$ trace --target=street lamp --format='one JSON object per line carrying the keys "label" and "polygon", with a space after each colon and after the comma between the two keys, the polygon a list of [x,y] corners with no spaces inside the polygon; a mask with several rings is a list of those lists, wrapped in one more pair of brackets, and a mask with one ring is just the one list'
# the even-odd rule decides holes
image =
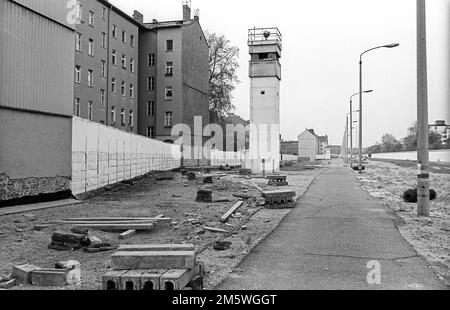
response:
{"label": "street lamp", "polygon": [[394,48],[399,46],[401,44],[397,43],[392,43],[394,44],[391,44],[375,47],[367,50],[363,52],[360,56],[359,67],[360,67],[359,78],[359,82],[360,90],[359,94],[360,100],[359,104],[360,104],[359,126],[359,169],[358,167],[359,173],[362,173],[363,168],[362,161],[362,111],[363,113],[362,106],[363,101],[362,99],[363,91],[362,70],[362,59],[363,55],[371,51],[382,48]]}
{"label": "street lamp", "polygon": [[[353,138],[352,134],[353,130],[351,130],[350,135],[350,151],[351,149],[350,156],[350,166],[352,169],[353,165]],[[354,112],[357,112],[356,111],[353,111],[352,102],[353,97],[354,97],[360,94],[360,92],[353,94],[350,98],[350,123],[352,127],[353,125],[352,111]],[[374,91],[372,90],[366,90],[361,93],[371,93]],[[360,112],[360,110],[357,111],[358,112]]]}

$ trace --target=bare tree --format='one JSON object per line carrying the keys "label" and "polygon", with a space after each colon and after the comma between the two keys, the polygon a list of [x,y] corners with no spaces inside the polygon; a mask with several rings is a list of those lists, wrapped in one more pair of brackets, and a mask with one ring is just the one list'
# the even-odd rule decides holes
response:
{"label": "bare tree", "polygon": [[232,92],[235,88],[235,85],[240,82],[237,76],[236,72],[239,66],[238,60],[239,56],[239,48],[231,45],[229,40],[226,39],[224,35],[219,35],[207,32],[205,34],[210,48],[209,59],[209,79],[210,101],[210,112],[215,118],[219,118],[225,116],[235,108],[232,103]]}

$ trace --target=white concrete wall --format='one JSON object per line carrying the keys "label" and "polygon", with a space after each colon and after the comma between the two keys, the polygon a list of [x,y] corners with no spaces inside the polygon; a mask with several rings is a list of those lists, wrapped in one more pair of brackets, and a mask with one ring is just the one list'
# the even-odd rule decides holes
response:
{"label": "white concrete wall", "polygon": [[181,163],[181,156],[180,147],[122,131],[83,119],[75,117],[73,119],[72,166],[72,194],[78,194],[98,189],[105,186],[144,175],[151,171],[166,171],[179,168]]}
{"label": "white concrete wall", "polygon": [[284,162],[293,161],[298,161],[298,156],[296,155],[292,155],[282,154],[282,159],[280,159]]}
{"label": "white concrete wall", "polygon": [[211,161],[211,166],[227,166],[225,165],[234,166],[240,166],[245,167],[246,157],[248,153],[248,152],[244,151],[240,152],[226,152],[218,150],[212,150],[210,151]]}

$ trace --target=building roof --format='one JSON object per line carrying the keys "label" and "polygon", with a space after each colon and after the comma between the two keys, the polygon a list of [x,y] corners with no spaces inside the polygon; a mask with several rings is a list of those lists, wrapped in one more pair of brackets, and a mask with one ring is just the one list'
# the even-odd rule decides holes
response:
{"label": "building roof", "polygon": [[167,21],[151,23],[144,23],[145,28],[150,29],[170,28],[177,27],[182,27],[190,25],[195,22],[197,21],[193,20],[186,21],[182,20],[177,20],[175,21]]}
{"label": "building roof", "polygon": [[134,24],[140,28],[143,28],[144,26],[143,24],[136,20],[131,16],[130,16],[126,13],[117,7],[115,6],[107,0],[98,0],[99,2],[108,7],[122,17],[126,19]]}

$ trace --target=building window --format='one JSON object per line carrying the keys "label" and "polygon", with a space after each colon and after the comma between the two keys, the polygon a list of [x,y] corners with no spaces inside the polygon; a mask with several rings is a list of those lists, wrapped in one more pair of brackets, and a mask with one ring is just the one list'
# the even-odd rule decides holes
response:
{"label": "building window", "polygon": [[135,96],[135,92],[134,85],[132,84],[130,84],[129,93],[130,91],[130,98],[134,98]]}
{"label": "building window", "polygon": [[106,90],[102,89],[100,91],[100,107],[104,108],[105,106],[105,91]]}
{"label": "building window", "polygon": [[125,126],[125,109],[121,109],[121,125],[124,126]]}
{"label": "building window", "polygon": [[79,12],[78,16],[79,20],[77,21],[81,22],[83,19],[83,7],[79,2],[78,4],[78,11],[79,9],[78,14]]}
{"label": "building window", "polygon": [[149,91],[153,91],[155,88],[155,81],[154,77],[148,77],[147,82],[147,90]]}
{"label": "building window", "polygon": [[126,85],[125,81],[122,81],[121,84],[121,94],[122,96],[126,96]]}
{"label": "building window", "polygon": [[125,69],[127,68],[126,61],[126,55],[123,54],[121,60],[122,64],[122,68]]}
{"label": "building window", "polygon": [[101,73],[102,77],[106,77],[106,62],[105,60],[101,60]]}
{"label": "building window", "polygon": [[152,138],[154,138],[155,134],[154,136],[154,127],[150,126],[148,127],[147,128],[147,137]]}
{"label": "building window", "polygon": [[114,39],[117,39],[117,27],[116,25],[112,25],[112,35]]}
{"label": "building window", "polygon": [[112,64],[115,65],[116,65],[117,61],[116,63],[116,50],[113,49],[112,52]]}
{"label": "building window", "polygon": [[92,101],[88,101],[88,118],[89,120],[93,120],[93,103]]}
{"label": "building window", "polygon": [[78,117],[80,116],[80,98],[75,98],[74,107],[74,115]]}
{"label": "building window", "polygon": [[166,51],[173,51],[173,40],[167,40],[166,43]]}
{"label": "building window", "polygon": [[112,78],[111,92],[114,93],[116,93],[116,78]]}
{"label": "building window", "polygon": [[107,12],[105,7],[103,7],[102,10],[102,16],[103,20],[106,20],[106,14]]}
{"label": "building window", "polygon": [[114,106],[112,106],[111,109],[111,120],[112,124],[115,124],[116,122],[116,113],[115,113],[116,111]]}
{"label": "building window", "polygon": [[156,55],[154,54],[149,54],[148,58],[148,62],[149,66],[155,66],[156,60]]}
{"label": "building window", "polygon": [[93,39],[89,39],[88,50],[88,54],[91,56],[95,55],[94,54],[94,49],[93,44],[94,46],[94,41]]}
{"label": "building window", "polygon": [[134,115],[133,110],[130,110],[129,117],[129,126],[133,127],[134,125]]}
{"label": "building window", "polygon": [[88,21],[90,26],[94,26],[94,16],[95,16],[93,11],[89,11],[89,19]]}
{"label": "building window", "polygon": [[76,31],[75,40],[75,45],[76,51],[77,51],[81,52],[82,46],[82,34],[77,32]]}
{"label": "building window", "polygon": [[134,47],[134,43],[135,45],[134,39],[134,35],[131,35],[130,38],[130,44],[133,49]]}
{"label": "building window", "polygon": [[88,70],[88,85],[89,87],[93,87],[94,82],[93,79],[93,72],[92,70]]}
{"label": "building window", "polygon": [[101,37],[101,46],[104,48],[106,48],[106,33],[102,32]]}
{"label": "building window", "polygon": [[166,65],[166,76],[173,76],[173,62],[167,62]]}
{"label": "building window", "polygon": [[172,112],[166,112],[165,115],[165,127],[172,127],[172,120],[173,116]]}
{"label": "building window", "polygon": [[130,70],[133,74],[135,71],[135,62],[133,58],[131,58],[130,61]]}
{"label": "building window", "polygon": [[147,116],[154,116],[155,112],[155,102],[153,101],[148,101],[147,104]]}
{"label": "building window", "polygon": [[80,83],[81,81],[81,67],[77,65],[76,67],[75,65],[75,81],[76,83]]}
{"label": "building window", "polygon": [[173,88],[171,87],[166,87],[165,90],[165,100],[169,101],[172,100],[173,96]]}
{"label": "building window", "polygon": [[126,41],[126,37],[127,37],[126,35],[126,31],[124,29],[122,32],[122,42],[124,43],[128,43]]}

